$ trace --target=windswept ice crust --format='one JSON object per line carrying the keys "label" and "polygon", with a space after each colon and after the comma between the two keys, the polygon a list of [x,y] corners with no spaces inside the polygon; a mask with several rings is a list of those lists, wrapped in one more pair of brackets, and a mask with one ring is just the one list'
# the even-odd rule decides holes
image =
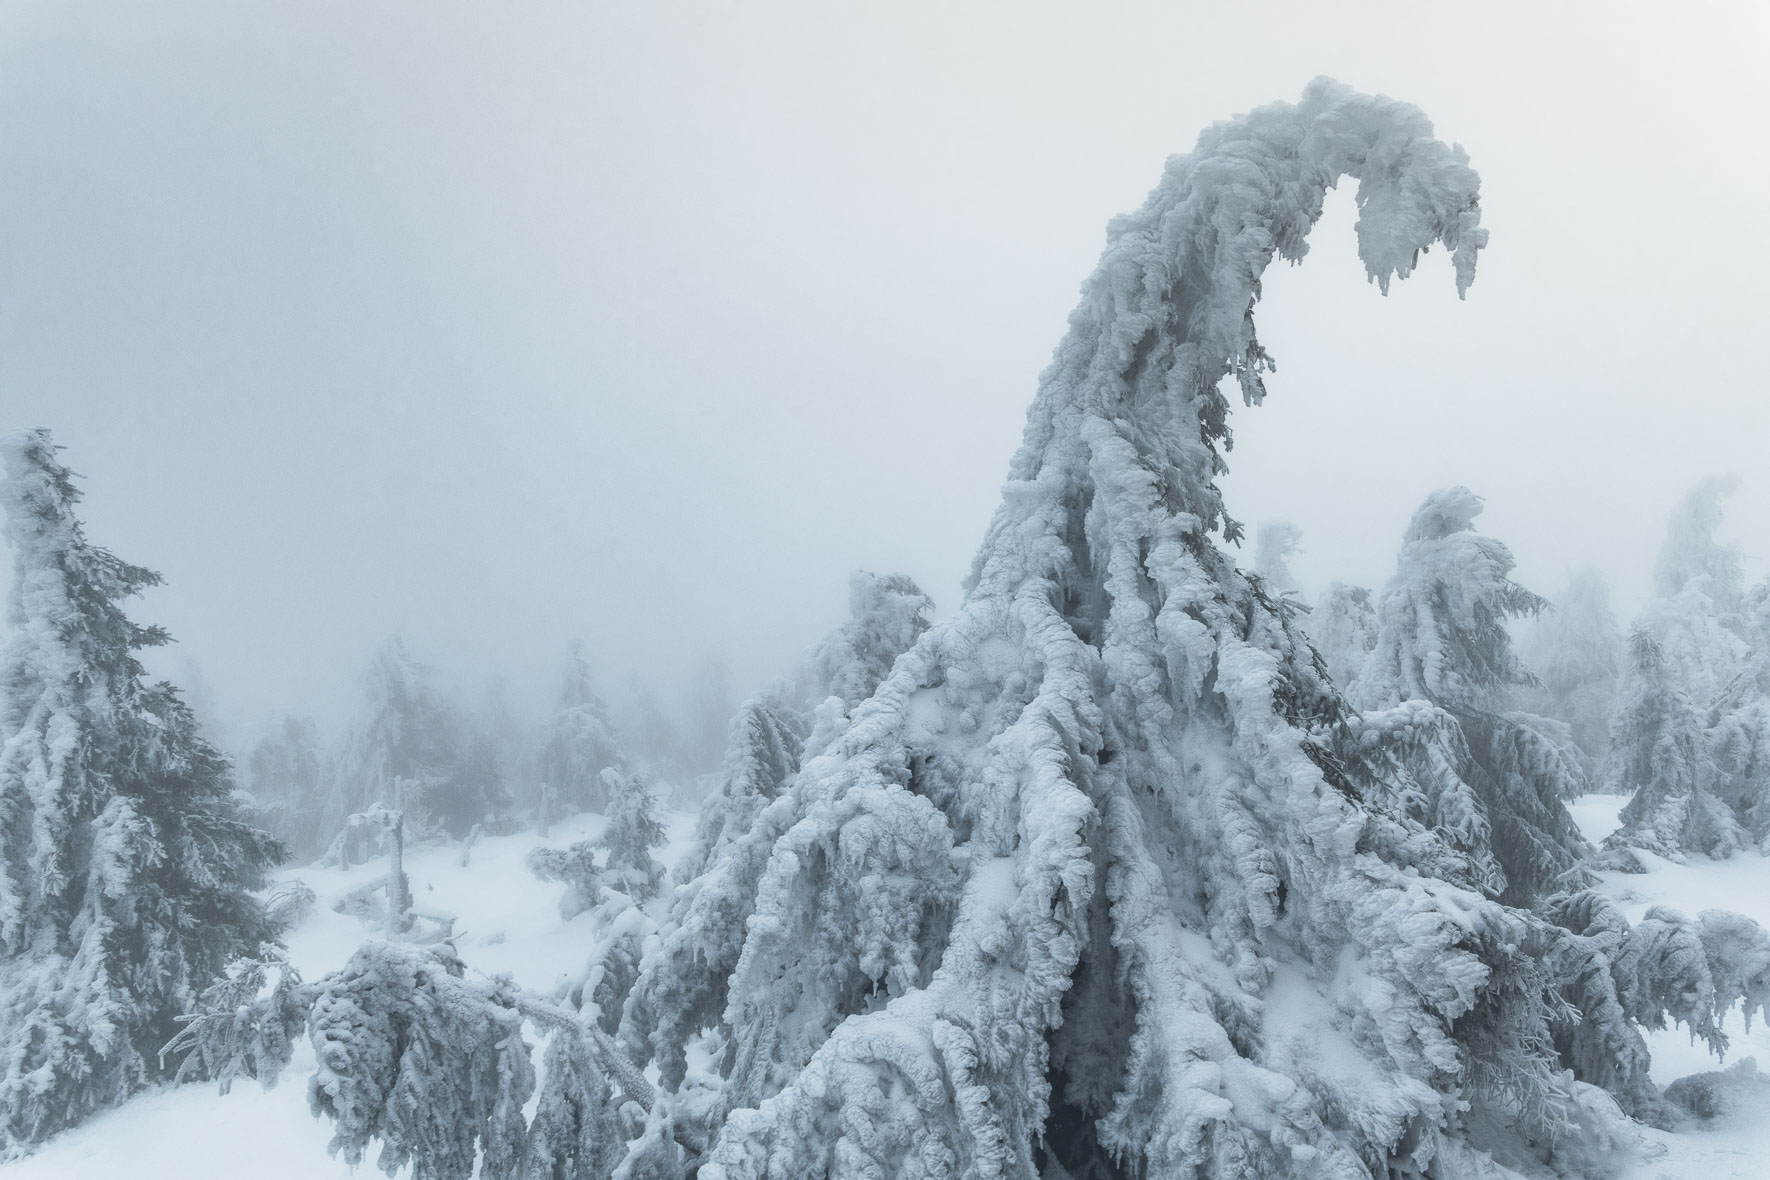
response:
{"label": "windswept ice crust", "polygon": [[[1435,838],[1363,807],[1320,736],[1340,706],[1305,643],[1213,541],[1239,535],[1214,484],[1229,434],[1219,381],[1233,373],[1247,402],[1261,401],[1269,367],[1251,316],[1263,270],[1275,256],[1300,260],[1328,189],[1345,175],[1358,180],[1358,244],[1369,275],[1384,289],[1434,243],[1449,250],[1462,292],[1481,249],[1476,174],[1415,107],[1318,80],[1297,105],[1277,104],[1208,129],[1192,154],[1173,158],[1144,208],[1119,220],[1034,400],[1024,438],[957,615],[923,636],[840,733],[694,887],[675,938],[705,970],[696,982],[655,968],[641,979],[629,1015],[667,1006],[667,993],[687,987],[716,1035],[719,1084],[700,1103],[712,1149],[702,1177],[1019,1176],[1074,1174],[1365,1176],[1389,1163],[1405,1174],[1489,1174],[1468,1145],[1502,1122],[1550,1140],[1546,1121],[1590,1122],[1602,1106],[1514,1036],[1507,958],[1523,940],[1520,916],[1434,874]],[[696,1105],[671,1038],[652,1037],[685,1119]],[[1503,1078],[1483,1058],[1522,1062]]]}

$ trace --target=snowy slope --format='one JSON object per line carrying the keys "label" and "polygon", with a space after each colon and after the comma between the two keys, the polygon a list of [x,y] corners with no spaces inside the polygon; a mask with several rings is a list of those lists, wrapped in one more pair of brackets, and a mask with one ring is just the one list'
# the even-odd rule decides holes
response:
{"label": "snowy slope", "polygon": [[[301,1042],[279,1086],[269,1091],[243,1080],[224,1098],[204,1084],[145,1094],[47,1145],[34,1156],[0,1167],[6,1180],[322,1180],[379,1175],[366,1167],[354,1173],[325,1153],[330,1127],[308,1114],[305,1086],[313,1065],[310,1047]],[[480,840],[466,869],[454,847],[432,846],[408,850],[407,866],[419,907],[456,914],[460,954],[474,970],[512,973],[523,985],[543,991],[581,965],[589,946],[587,915],[562,923],[555,908],[563,887],[537,881],[522,862],[536,843],[559,848],[597,833],[601,817],[583,816],[557,825],[545,842],[528,833]],[[1734,908],[1770,926],[1770,858],[1748,855],[1717,863],[1696,861],[1684,866],[1661,861],[1646,875],[1604,874],[1604,887],[1636,921],[1651,904],[1671,905],[1691,915],[1709,908]],[[1770,1175],[1770,1107],[1759,1117],[1738,1117],[1719,1126],[1674,1134],[1645,1132],[1666,1154],[1640,1163],[1621,1180],[1755,1180]],[[347,871],[305,868],[283,871],[278,880],[301,878],[318,892],[317,908],[288,938],[291,961],[310,979],[341,966],[360,941],[377,934],[360,920],[333,913],[330,902],[377,876],[379,863]],[[1679,1029],[1649,1034],[1658,1083],[1721,1067]],[[1587,837],[1600,838],[1615,826],[1621,797],[1587,796],[1572,807]],[[1770,1069],[1770,1028],[1759,1022],[1747,1035],[1734,1019],[1727,1066],[1751,1056]],[[672,841],[664,859],[673,860],[692,833],[693,815],[679,812],[669,816]]]}

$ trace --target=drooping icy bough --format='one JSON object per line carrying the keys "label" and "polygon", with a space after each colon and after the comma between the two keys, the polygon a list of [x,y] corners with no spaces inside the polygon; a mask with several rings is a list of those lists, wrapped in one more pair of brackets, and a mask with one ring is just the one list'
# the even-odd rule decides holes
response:
{"label": "drooping icy bough", "polygon": [[[1318,82],[1297,105],[1271,106],[1207,130],[1193,154],[1174,158],[1143,209],[1112,223],[1109,244],[1040,389],[961,610],[909,650],[842,732],[694,885],[704,903],[673,938],[721,940],[746,913],[740,959],[680,957],[681,970],[727,971],[724,1011],[702,1017],[717,1080],[686,1078],[682,1050],[655,1036],[666,1089],[717,1086],[717,1100],[683,1103],[711,1141],[701,1177],[1267,1176],[1486,1175],[1482,1147],[1570,1170],[1604,1138],[1614,1107],[1558,1070],[1530,917],[1415,867],[1453,859],[1427,830],[1365,804],[1332,748],[1340,702],[1303,639],[1215,545],[1240,533],[1218,496],[1228,405],[1217,384],[1233,373],[1248,403],[1262,400],[1268,365],[1251,318],[1262,270],[1276,256],[1299,259],[1328,187],[1345,174],[1359,180],[1359,248],[1371,277],[1384,287],[1441,242],[1466,288],[1481,244],[1475,174],[1414,107]],[[713,991],[676,979],[675,995]]]}

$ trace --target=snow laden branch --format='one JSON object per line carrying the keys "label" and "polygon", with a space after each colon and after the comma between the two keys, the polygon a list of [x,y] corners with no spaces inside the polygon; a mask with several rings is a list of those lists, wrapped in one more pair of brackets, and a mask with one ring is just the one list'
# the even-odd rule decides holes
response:
{"label": "snow laden branch", "polygon": [[[313,1114],[334,1120],[331,1150],[355,1166],[374,1140],[382,1143],[377,1164],[390,1174],[410,1163],[414,1180],[491,1180],[552,1174],[589,1151],[609,1154],[632,1137],[655,1102],[654,1089],[591,1016],[516,987],[507,977],[472,980],[450,948],[371,942],[363,945],[342,969],[310,985],[285,966],[267,991],[269,963],[253,963],[205,993],[203,1008],[161,1053],[179,1057],[178,1080],[200,1075],[220,1081],[223,1092],[242,1075],[272,1086],[292,1055],[292,1041],[305,1029],[315,1048],[318,1067],[308,1084]],[[524,1021],[549,1035],[536,1117],[531,1124],[523,1109],[538,1087],[532,1049],[524,1034]],[[576,1126],[587,1119],[598,1124],[593,1148],[562,1136],[562,1124]],[[638,1112],[623,1117],[627,1102]]]}

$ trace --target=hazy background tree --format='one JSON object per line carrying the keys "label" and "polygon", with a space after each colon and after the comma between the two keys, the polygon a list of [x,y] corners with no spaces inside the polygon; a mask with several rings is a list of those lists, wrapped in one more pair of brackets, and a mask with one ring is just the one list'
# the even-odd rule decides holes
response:
{"label": "hazy background tree", "polygon": [[1334,580],[1318,600],[1313,611],[1305,622],[1306,631],[1323,660],[1333,681],[1344,690],[1356,680],[1376,642],[1377,622],[1371,591],[1365,587]]}
{"label": "hazy background tree", "polygon": [[1623,664],[1623,636],[1609,605],[1608,585],[1596,569],[1578,571],[1565,591],[1552,601],[1552,608],[1538,617],[1525,652],[1528,664],[1539,680],[1539,689],[1529,697],[1536,711],[1566,724],[1589,778],[1596,781],[1605,763]]}
{"label": "hazy background tree", "polygon": [[1299,549],[1302,532],[1293,522],[1283,519],[1263,521],[1256,530],[1256,543],[1252,570],[1261,577],[1269,594],[1276,598],[1296,594],[1301,588],[1289,565],[1289,557]]}
{"label": "hazy background tree", "polygon": [[244,764],[246,788],[261,824],[285,843],[293,861],[305,862],[319,855],[327,841],[322,810],[326,795],[325,763],[317,727],[311,717],[284,716],[248,750]]}
{"label": "hazy background tree", "polygon": [[543,725],[533,761],[537,811],[543,825],[572,810],[601,810],[608,798],[602,770],[622,765],[623,757],[605,705],[595,691],[593,673],[581,643],[576,641],[570,647],[553,714]]}

